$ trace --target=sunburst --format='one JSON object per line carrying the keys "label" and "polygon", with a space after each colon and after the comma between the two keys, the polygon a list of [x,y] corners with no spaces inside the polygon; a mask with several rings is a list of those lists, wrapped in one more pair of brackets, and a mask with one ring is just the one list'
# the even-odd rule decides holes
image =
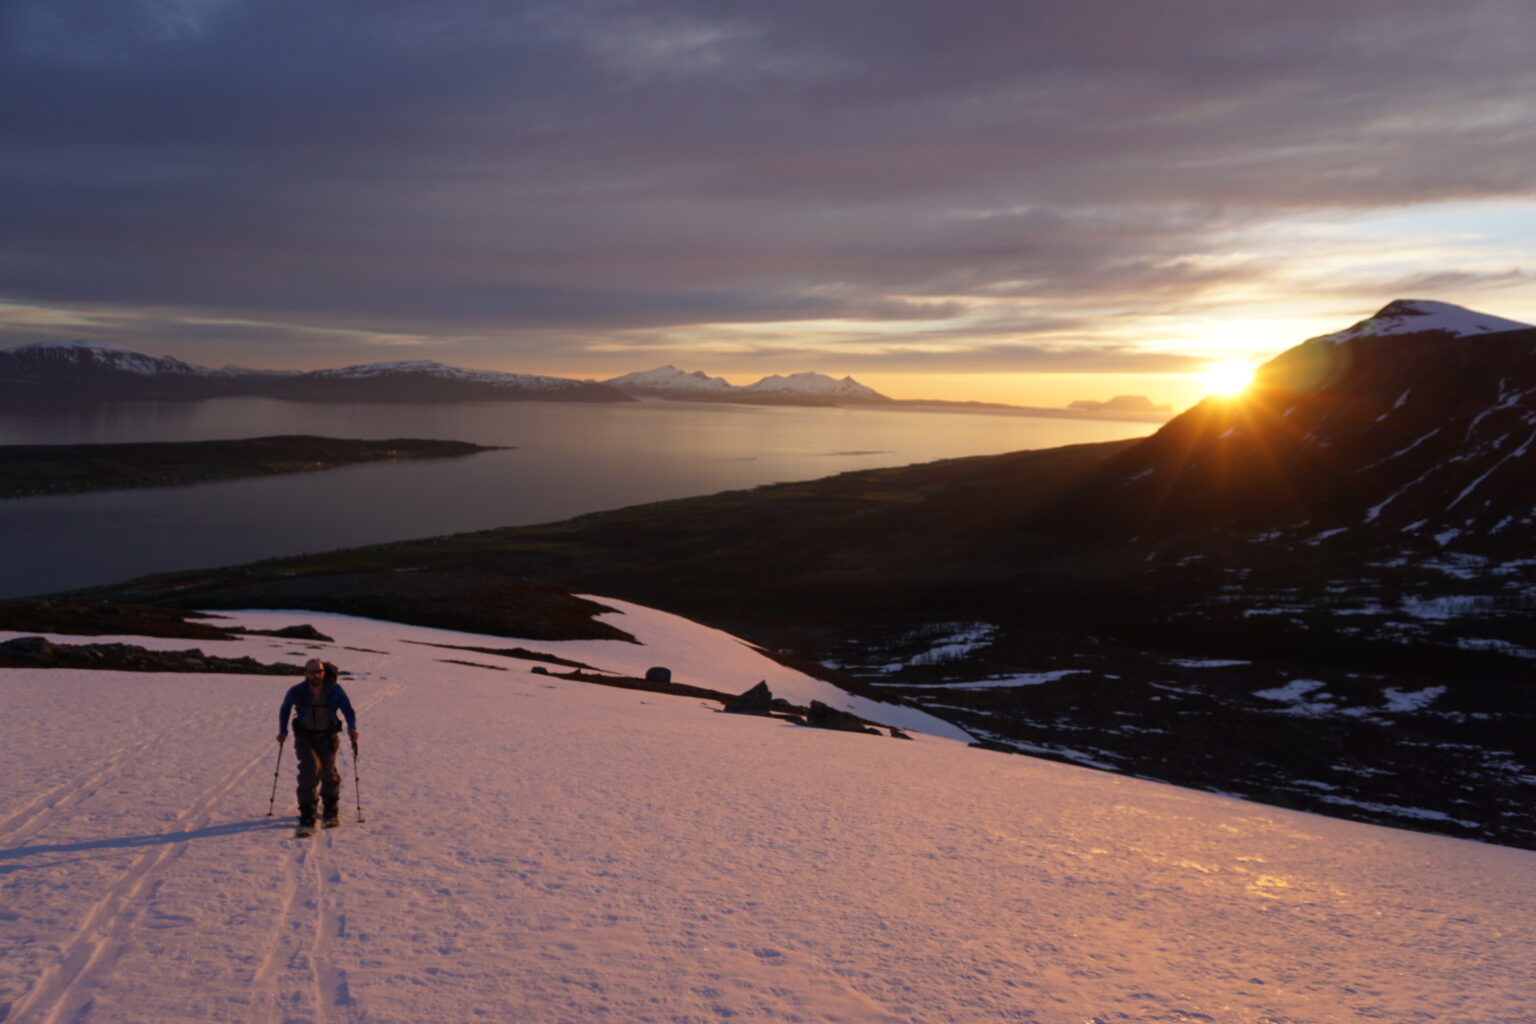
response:
{"label": "sunburst", "polygon": [[1225,360],[1209,364],[1200,376],[1203,385],[1208,393],[1224,397],[1232,397],[1241,393],[1252,383],[1255,367],[1251,363],[1235,360]]}

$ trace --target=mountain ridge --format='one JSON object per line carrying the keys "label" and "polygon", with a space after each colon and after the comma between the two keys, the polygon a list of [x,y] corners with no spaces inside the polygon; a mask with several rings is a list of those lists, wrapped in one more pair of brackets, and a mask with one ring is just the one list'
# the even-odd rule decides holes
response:
{"label": "mountain ridge", "polygon": [[699,370],[685,372],[670,364],[651,369],[607,379],[603,383],[634,396],[686,401],[730,402],[748,404],[835,405],[846,404],[890,404],[892,400],[848,376],[838,379],[816,372],[802,372],[789,375],[768,375],[749,385],[737,386],[720,377],[712,377]]}
{"label": "mountain ridge", "polygon": [[1427,330],[1367,330],[1309,339],[1260,366],[1248,391],[1238,398],[1208,398],[1173,419],[1045,515],[1048,521],[1080,531],[1113,534],[1127,530],[1201,530],[1227,525],[1310,528],[1315,531],[1450,530],[1477,535],[1536,524],[1536,328],[1459,334],[1435,326]]}

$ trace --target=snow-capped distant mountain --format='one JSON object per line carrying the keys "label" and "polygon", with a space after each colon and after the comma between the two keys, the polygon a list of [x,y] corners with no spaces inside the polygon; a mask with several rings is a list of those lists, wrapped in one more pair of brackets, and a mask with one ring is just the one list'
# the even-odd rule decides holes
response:
{"label": "snow-capped distant mountain", "polygon": [[787,376],[771,375],[739,390],[746,395],[766,395],[851,402],[882,402],[890,400],[885,396],[847,376],[839,380],[823,374],[812,372],[803,372]]}
{"label": "snow-capped distant mountain", "polygon": [[1361,321],[1344,330],[1309,339],[1307,343],[1322,343],[1337,344],[1365,337],[1413,334],[1432,331],[1459,337],[1526,329],[1533,325],[1492,316],[1447,303],[1427,300],[1399,299],[1390,303],[1371,317]]}
{"label": "snow-capped distant mountain", "polygon": [[238,382],[168,356],[153,356],[123,347],[87,342],[44,342],[0,351],[0,395],[13,401],[120,398],[198,398],[240,392]]}
{"label": "snow-capped distant mountain", "polygon": [[381,362],[313,372],[198,367],[168,356],[153,356],[122,347],[84,342],[48,342],[0,351],[0,395],[17,400],[196,398],[263,394],[296,399],[355,401],[429,401],[526,400],[601,402],[631,401],[630,397],[599,383],[546,376],[465,369],[431,361]]}
{"label": "snow-capped distant mountain", "polygon": [[740,390],[722,378],[709,376],[702,371],[685,372],[669,364],[655,369],[630,373],[609,379],[603,382],[628,394],[662,397],[727,397]]}
{"label": "snow-capped distant mountain", "polygon": [[669,364],[652,370],[626,374],[603,382],[628,394],[683,400],[733,402],[756,404],[824,405],[888,402],[888,398],[847,376],[839,380],[819,373],[805,372],[785,376],[773,375],[743,387],[734,386],[722,378],[709,376],[701,371],[684,372]]}
{"label": "snow-capped distant mountain", "polygon": [[6,368],[32,368],[39,372],[71,372],[131,373],[143,376],[165,375],[180,376],[195,376],[207,371],[168,356],[153,356],[124,347],[79,341],[71,342],[40,342],[0,351],[0,358],[6,359]]}
{"label": "snow-capped distant mountain", "polygon": [[1206,399],[1106,466],[1057,509],[1059,521],[1111,532],[1265,525],[1341,533],[1396,531],[1419,536],[1493,535],[1536,527],[1536,328],[1442,303],[1400,299],[1355,327],[1300,344],[1261,367],[1249,392],[1239,400]]}
{"label": "snow-capped distant mountain", "polygon": [[540,375],[520,374],[495,371],[467,369],[433,361],[419,360],[368,363],[311,372],[310,376],[317,379],[344,380],[355,380],[414,374],[423,376],[507,386],[561,388],[571,383],[569,379]]}
{"label": "snow-capped distant mountain", "polygon": [[620,402],[633,400],[629,396],[596,381],[583,381],[549,376],[466,369],[431,361],[414,360],[372,363],[311,372],[275,383],[270,392],[277,397],[318,400],[359,401],[427,401],[528,400]]}

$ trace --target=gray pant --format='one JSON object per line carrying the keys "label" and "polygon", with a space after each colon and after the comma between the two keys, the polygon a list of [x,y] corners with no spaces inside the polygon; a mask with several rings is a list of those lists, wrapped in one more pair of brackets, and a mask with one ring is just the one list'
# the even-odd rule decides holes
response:
{"label": "gray pant", "polygon": [[336,766],[339,734],[312,733],[294,730],[294,747],[298,762],[297,799],[301,818],[314,818],[316,810],[316,789],[318,785],[326,817],[334,816],[338,811],[340,787],[340,774]]}

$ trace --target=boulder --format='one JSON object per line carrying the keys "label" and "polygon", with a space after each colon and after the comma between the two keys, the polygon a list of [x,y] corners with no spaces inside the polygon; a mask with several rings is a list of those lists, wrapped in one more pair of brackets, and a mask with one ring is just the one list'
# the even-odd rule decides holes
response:
{"label": "boulder", "polygon": [[812,727],[877,735],[882,735],[878,730],[867,727],[862,719],[852,713],[833,708],[819,701],[813,700],[810,705],[807,725]]}
{"label": "boulder", "polygon": [[761,681],[748,690],[726,702],[723,710],[728,713],[767,716],[772,709],[774,700],[766,681]]}
{"label": "boulder", "polygon": [[44,637],[36,636],[18,638],[0,643],[0,652],[21,656],[44,658],[52,655],[54,651],[53,645]]}
{"label": "boulder", "polygon": [[644,679],[649,682],[668,683],[672,682],[672,675],[669,668],[657,666],[646,669]]}

